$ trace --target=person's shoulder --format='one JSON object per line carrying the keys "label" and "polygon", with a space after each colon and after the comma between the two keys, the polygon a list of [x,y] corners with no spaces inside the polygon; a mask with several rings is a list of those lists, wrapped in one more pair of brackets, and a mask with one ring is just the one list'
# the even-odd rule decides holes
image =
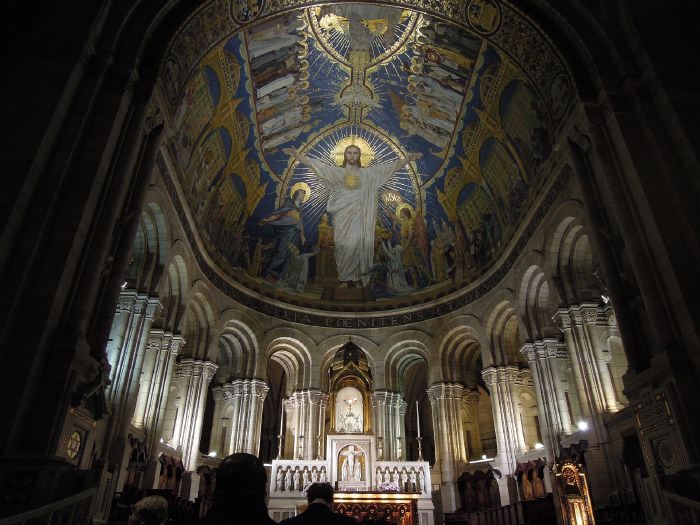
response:
{"label": "person's shoulder", "polygon": [[352,518],[348,516],[343,514],[338,513],[336,514],[337,518],[336,521],[337,525],[347,525],[356,524],[356,521]]}

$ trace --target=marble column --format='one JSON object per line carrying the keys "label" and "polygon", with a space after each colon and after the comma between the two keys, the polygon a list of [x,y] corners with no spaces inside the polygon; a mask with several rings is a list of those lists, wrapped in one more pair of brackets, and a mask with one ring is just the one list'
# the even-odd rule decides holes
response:
{"label": "marble column", "polygon": [[[153,320],[159,304],[158,299],[130,290],[121,292],[113,322],[107,347],[107,355],[110,366],[109,375],[110,383],[105,393],[107,402],[111,413],[102,450],[105,461],[106,469],[100,479],[99,494],[108,494],[106,498],[110,500],[113,493],[122,490],[126,478],[125,471],[129,450],[128,436],[131,421],[135,411],[139,387],[139,382]],[[107,501],[103,507],[108,508]]]}
{"label": "marble column", "polygon": [[442,481],[442,488],[441,493],[444,512],[455,512],[459,506],[456,483],[460,466],[466,462],[467,456],[464,446],[462,414],[461,408],[464,386],[456,383],[436,383],[427,389],[432,411],[434,432],[436,437],[436,454],[440,469]]}
{"label": "marble column", "polygon": [[559,309],[553,318],[563,334],[570,361],[583,419],[589,426],[584,435],[589,444],[586,458],[589,471],[596,474],[589,479],[591,492],[596,501],[604,501],[607,494],[616,487],[615,473],[617,469],[617,460],[607,444],[611,441],[604,417],[606,413],[617,412],[621,406],[617,400],[607,364],[609,353],[601,337],[601,332],[614,330],[614,316],[607,315],[608,310],[599,307],[597,303],[583,303]]}
{"label": "marble column", "polygon": [[494,421],[498,454],[495,463],[503,475],[499,482],[499,487],[502,506],[517,502],[517,488],[513,477],[516,467],[516,457],[526,451],[522,430],[522,424],[517,405],[517,400],[514,387],[519,375],[519,369],[515,366],[501,366],[497,367],[490,367],[482,371],[483,378],[490,392]]}
{"label": "marble column", "polygon": [[544,453],[548,462],[553,462],[559,452],[561,438],[572,433],[571,419],[566,401],[566,392],[563,379],[568,361],[568,356],[564,344],[555,339],[546,339],[524,344],[520,352],[527,358],[532,374],[534,388],[537,398],[540,428],[544,447]]}
{"label": "marble column", "polygon": [[145,405],[144,426],[147,437],[147,444],[149,451],[155,452],[156,444],[162,436],[165,416],[176,359],[178,354],[185,344],[184,338],[180,335],[176,335],[159,331],[154,335],[160,340],[160,347]]}
{"label": "marble column", "polygon": [[297,407],[294,398],[290,397],[283,400],[283,409],[285,413],[284,439],[283,459],[292,459],[296,458],[296,411]]}
{"label": "marble column", "polygon": [[232,415],[231,419],[230,438],[228,454],[243,452],[257,455],[259,451],[260,439],[264,401],[269,389],[266,383],[257,379],[236,379],[222,386]]}
{"label": "marble column", "polygon": [[464,438],[464,448],[466,452],[465,460],[481,459],[482,452],[482,447],[479,423],[479,416],[478,407],[480,397],[478,391],[465,389],[462,393],[461,400],[465,416],[462,421],[464,428],[463,434]]}
{"label": "marble column", "polygon": [[583,303],[579,305],[573,305],[566,309],[559,309],[553,318],[562,331],[572,364],[577,391],[584,417],[589,417],[606,412],[617,412],[623,405],[618,402],[608,365],[610,354],[608,349],[603,343],[600,336],[602,330],[617,332],[614,315],[607,315],[606,311],[594,303]]}
{"label": "marble column", "polygon": [[210,453],[215,452],[220,457],[225,456],[228,449],[224,449],[227,440],[221,436],[224,428],[224,421],[226,410],[228,404],[226,398],[225,389],[221,386],[214,386],[211,390],[211,394],[214,401],[214,412],[212,420],[212,427],[209,448]]}
{"label": "marble column", "polygon": [[108,348],[108,357],[110,365],[110,384],[106,392],[108,402],[111,407],[111,416],[109,433],[116,441],[124,438],[135,411],[139,388],[139,383],[153,319],[160,305],[157,298],[149,298],[144,294],[139,294],[133,291],[126,291],[121,293],[113,325],[112,334]]}
{"label": "marble column", "polygon": [[209,382],[218,368],[213,362],[199,360],[191,358],[184,358],[176,364],[175,375],[184,380],[185,391],[181,414],[177,417],[181,423],[178,428],[177,444],[182,447],[182,459],[186,470],[191,471],[197,469],[200,453],[199,447],[201,436],[202,424]]}
{"label": "marble column", "polygon": [[399,393],[389,391],[379,390],[373,393],[370,401],[374,412],[374,428],[378,439],[381,439],[383,460],[399,460],[405,457],[405,416],[407,405]]}

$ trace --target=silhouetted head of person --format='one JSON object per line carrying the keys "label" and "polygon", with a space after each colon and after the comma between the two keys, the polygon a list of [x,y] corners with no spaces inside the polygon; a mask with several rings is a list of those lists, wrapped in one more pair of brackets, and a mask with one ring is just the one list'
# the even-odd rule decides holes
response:
{"label": "silhouetted head of person", "polygon": [[129,525],[162,525],[166,523],[168,515],[168,502],[163,496],[149,496],[140,500],[133,505],[131,514],[128,521]]}
{"label": "silhouetted head of person", "polygon": [[216,471],[215,478],[214,498],[219,495],[226,494],[245,492],[253,494],[257,496],[264,497],[266,489],[267,478],[265,469],[260,459],[248,453],[235,453],[224,458]]}
{"label": "silhouetted head of person", "polygon": [[333,503],[334,491],[333,487],[328,483],[312,483],[307,490],[307,499],[309,504],[316,502],[316,500],[322,500],[322,502],[330,506]]}

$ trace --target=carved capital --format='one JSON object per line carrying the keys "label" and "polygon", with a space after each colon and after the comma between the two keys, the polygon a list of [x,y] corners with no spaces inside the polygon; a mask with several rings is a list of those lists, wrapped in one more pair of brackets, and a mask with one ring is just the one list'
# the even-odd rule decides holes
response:
{"label": "carved capital", "polygon": [[568,137],[570,141],[577,145],[584,153],[590,151],[592,144],[591,137],[577,126],[574,126],[571,131]]}
{"label": "carved capital", "polygon": [[179,335],[173,335],[170,344],[170,352],[174,355],[178,355],[185,344],[185,341],[183,337]]}
{"label": "carved capital", "polygon": [[207,383],[211,381],[216,372],[219,366],[213,362],[209,361],[202,361],[200,365],[201,374],[204,379]]}
{"label": "carved capital", "polygon": [[133,310],[136,299],[136,295],[132,292],[123,293],[120,294],[116,310],[117,310],[117,313],[131,311]]}
{"label": "carved capital", "polygon": [[570,316],[568,312],[563,309],[559,309],[552,318],[553,321],[559,330],[563,332],[571,329],[571,325],[572,321]]}
{"label": "carved capital", "polygon": [[146,318],[152,320],[154,319],[156,314],[162,307],[158,299],[149,299],[148,303],[146,307]]}
{"label": "carved capital", "polygon": [[155,101],[151,101],[148,105],[146,109],[146,115],[144,123],[144,133],[147,135],[151,133],[157,126],[162,125],[164,121],[163,114],[159,105]]}

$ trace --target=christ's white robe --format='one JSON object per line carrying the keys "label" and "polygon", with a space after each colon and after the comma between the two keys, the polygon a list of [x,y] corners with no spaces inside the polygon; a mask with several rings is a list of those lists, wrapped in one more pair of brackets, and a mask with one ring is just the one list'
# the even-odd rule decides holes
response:
{"label": "christ's white robe", "polygon": [[[374,242],[379,190],[395,173],[401,161],[376,165],[364,168],[341,167],[327,164],[315,159],[309,159],[313,169],[331,193],[326,209],[333,216],[334,228],[335,260],[340,281],[362,281],[364,286],[369,282],[370,272],[374,257]],[[348,183],[348,177],[353,175],[357,188]]]}

